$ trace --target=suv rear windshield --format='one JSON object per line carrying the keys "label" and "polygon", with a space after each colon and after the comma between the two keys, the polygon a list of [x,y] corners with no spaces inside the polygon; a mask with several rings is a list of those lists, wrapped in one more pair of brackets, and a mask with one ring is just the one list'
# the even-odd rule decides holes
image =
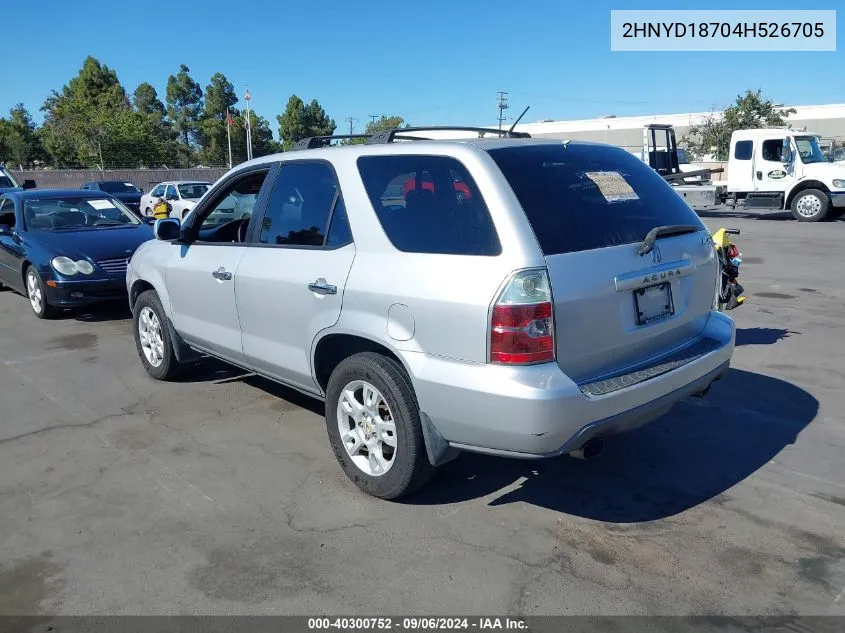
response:
{"label": "suv rear windshield", "polygon": [[468,171],[459,161],[451,157],[427,155],[364,156],[357,160],[363,183],[385,233],[396,248],[403,252],[488,256],[501,254],[501,246],[489,212]]}
{"label": "suv rear windshield", "polygon": [[660,176],[644,163],[624,150],[610,146],[582,144],[554,145],[550,144],[492,149],[489,153],[502,171],[517,197],[531,225],[545,255],[589,250],[641,241],[651,229],[661,225],[701,224],[697,216]]}

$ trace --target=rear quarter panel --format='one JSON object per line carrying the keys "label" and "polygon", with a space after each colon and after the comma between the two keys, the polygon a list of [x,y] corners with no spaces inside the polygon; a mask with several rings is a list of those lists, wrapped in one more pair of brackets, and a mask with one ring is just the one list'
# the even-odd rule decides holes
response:
{"label": "rear quarter panel", "polygon": [[[345,287],[341,317],[333,330],[351,332],[390,343],[388,347],[410,353],[424,353],[478,363],[487,362],[488,311],[502,284],[515,269],[546,265],[527,222],[515,197],[495,164],[486,152],[472,145],[454,144],[408,143],[400,146],[374,146],[367,154],[430,154],[455,157],[469,170],[493,219],[502,247],[501,255],[491,257],[409,253],[396,250],[385,233],[359,176],[356,153],[327,150],[338,176],[346,205],[357,254]],[[406,340],[397,340],[388,333],[388,312],[394,304],[401,304],[403,312],[412,321],[413,335]]]}

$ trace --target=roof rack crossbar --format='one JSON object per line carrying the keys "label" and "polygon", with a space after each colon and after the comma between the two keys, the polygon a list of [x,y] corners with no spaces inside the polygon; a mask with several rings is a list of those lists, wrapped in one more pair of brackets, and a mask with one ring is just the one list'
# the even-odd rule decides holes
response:
{"label": "roof rack crossbar", "polygon": [[371,136],[367,134],[349,134],[345,135],[328,135],[308,137],[302,139],[296,142],[291,151],[298,150],[312,149],[329,146],[332,140],[361,139],[367,139]]}
{"label": "roof rack crossbar", "polygon": [[408,132],[427,131],[463,131],[476,132],[480,134],[493,134],[500,137],[511,138],[531,138],[529,133],[523,132],[494,128],[474,127],[462,126],[423,126],[419,127],[394,128],[377,133],[368,138],[366,144],[379,144],[390,143],[397,139],[411,139],[424,140],[418,137],[409,137],[405,136]]}

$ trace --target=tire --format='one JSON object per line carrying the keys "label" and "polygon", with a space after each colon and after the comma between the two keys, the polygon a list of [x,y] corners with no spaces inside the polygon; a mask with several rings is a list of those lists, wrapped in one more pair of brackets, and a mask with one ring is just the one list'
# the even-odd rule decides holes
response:
{"label": "tire", "polygon": [[793,199],[790,206],[794,218],[801,222],[815,222],[823,220],[827,216],[829,204],[829,199],[825,192],[815,189],[806,189],[796,194]]}
{"label": "tire", "polygon": [[[326,403],[326,422],[329,439],[337,460],[347,477],[366,493],[382,499],[395,499],[412,492],[424,485],[436,471],[428,459],[421,426],[419,409],[410,379],[402,366],[394,360],[376,353],[367,352],[354,355],[341,362],[333,372],[328,383]],[[375,399],[371,409],[381,415],[388,414],[394,425],[392,439],[395,445],[392,451],[388,450],[389,442],[384,442],[374,447],[389,464],[382,474],[373,473],[371,466],[377,460],[364,443],[367,421],[376,419],[363,417],[360,425],[349,415],[339,415],[341,396],[348,404],[347,389],[362,383],[374,388],[382,398]],[[340,422],[349,426],[347,440],[365,450],[353,456],[341,436]],[[379,429],[370,436],[370,442],[376,442],[375,435],[383,437]],[[376,423],[389,424],[382,416]],[[384,454],[393,452],[386,459]],[[386,404],[386,412],[381,405]]]}
{"label": "tire", "polygon": [[[140,294],[133,307],[133,327],[136,349],[146,372],[153,378],[165,381],[173,379],[182,371],[183,367],[177,360],[167,324],[167,317],[155,290],[147,290]],[[145,318],[143,328],[148,334],[142,343],[141,320]]]}
{"label": "tire", "polygon": [[49,319],[56,315],[57,309],[47,302],[45,288],[42,280],[36,269],[32,266],[28,266],[25,273],[25,293],[35,316],[41,319]]}

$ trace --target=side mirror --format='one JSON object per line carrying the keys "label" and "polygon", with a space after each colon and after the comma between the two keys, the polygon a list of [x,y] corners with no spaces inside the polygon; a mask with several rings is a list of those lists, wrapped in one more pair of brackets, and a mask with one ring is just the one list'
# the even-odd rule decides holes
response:
{"label": "side mirror", "polygon": [[178,196],[173,194],[168,194],[165,199],[169,201],[174,201],[178,200]]}
{"label": "side mirror", "polygon": [[25,190],[32,189],[36,188],[36,183],[34,180],[30,179],[25,179],[21,187]]}
{"label": "side mirror", "polygon": [[155,238],[162,241],[170,241],[180,238],[181,229],[179,220],[174,218],[168,218],[156,220],[153,229]]}

